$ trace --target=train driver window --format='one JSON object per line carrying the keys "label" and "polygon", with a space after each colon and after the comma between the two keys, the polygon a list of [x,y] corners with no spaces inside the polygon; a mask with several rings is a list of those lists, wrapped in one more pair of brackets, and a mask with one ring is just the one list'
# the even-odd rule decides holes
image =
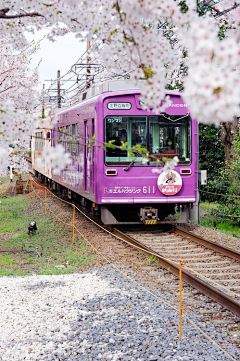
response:
{"label": "train driver window", "polygon": [[106,120],[106,134],[105,139],[106,143],[111,142],[117,148],[107,148],[106,155],[108,157],[114,158],[117,157],[125,157],[127,156],[127,152],[128,151],[119,149],[119,148],[123,143],[127,142],[127,124],[126,120],[122,117],[118,117],[114,116],[115,117],[107,117]]}
{"label": "train driver window", "polygon": [[[107,165],[124,165],[128,164],[132,161],[132,157],[128,149],[135,147],[138,143],[142,146],[146,146],[146,124],[147,118],[144,116],[107,116],[105,119],[105,143],[112,142],[117,147],[113,148],[107,147],[105,155],[105,160]],[[142,165],[142,158],[143,157],[139,156],[134,163],[134,165]],[[124,144],[127,150],[118,148]]]}
{"label": "train driver window", "polygon": [[[107,147],[105,154],[105,161],[106,165],[125,165],[133,161],[131,154],[128,149],[134,148],[139,145],[144,148],[148,149],[150,156],[150,162],[142,162],[142,157],[136,153],[132,166],[152,166],[156,163],[164,158],[172,158],[177,155],[181,164],[190,164],[191,160],[191,119],[188,115],[184,116],[172,116],[165,114],[153,116],[107,116],[105,119],[105,143],[114,141],[115,148]],[[122,144],[127,145],[126,149],[119,149]]]}

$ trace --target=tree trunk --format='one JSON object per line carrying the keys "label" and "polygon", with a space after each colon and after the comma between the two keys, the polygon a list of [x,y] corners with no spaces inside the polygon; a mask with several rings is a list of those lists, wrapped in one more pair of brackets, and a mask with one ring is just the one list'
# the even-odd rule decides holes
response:
{"label": "tree trunk", "polygon": [[221,139],[224,149],[225,154],[225,158],[226,162],[228,162],[234,158],[234,151],[233,142],[234,136],[236,132],[238,129],[238,118],[235,117],[233,122],[224,122],[222,123],[221,132]]}

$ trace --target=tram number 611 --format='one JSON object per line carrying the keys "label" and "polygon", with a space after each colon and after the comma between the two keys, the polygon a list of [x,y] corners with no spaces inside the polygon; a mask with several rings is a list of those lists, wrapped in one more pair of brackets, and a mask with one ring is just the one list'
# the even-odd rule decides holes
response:
{"label": "tram number 611", "polygon": [[145,195],[146,194],[155,193],[155,186],[143,186],[142,191]]}

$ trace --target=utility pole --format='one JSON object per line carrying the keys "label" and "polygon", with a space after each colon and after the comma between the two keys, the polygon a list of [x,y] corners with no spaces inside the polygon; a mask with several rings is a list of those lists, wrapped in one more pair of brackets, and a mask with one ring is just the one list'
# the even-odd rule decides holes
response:
{"label": "utility pole", "polygon": [[57,73],[57,94],[58,104],[58,108],[61,108],[61,98],[60,83],[60,70],[58,70]]}
{"label": "utility pole", "polygon": [[42,95],[42,118],[45,118],[45,84],[43,84]]}
{"label": "utility pole", "polygon": [[[91,70],[90,66],[87,66],[87,75],[86,73],[87,77],[86,86],[87,89],[90,88],[90,83],[89,79],[90,81]],[[88,50],[90,49],[91,45],[91,40],[90,42],[89,38],[87,38],[87,64],[89,64],[91,60]]]}

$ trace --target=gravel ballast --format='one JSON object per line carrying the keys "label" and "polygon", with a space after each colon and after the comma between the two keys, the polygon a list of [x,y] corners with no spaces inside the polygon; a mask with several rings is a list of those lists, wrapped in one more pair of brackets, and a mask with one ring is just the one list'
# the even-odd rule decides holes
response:
{"label": "gravel ballast", "polygon": [[[230,360],[227,356],[190,324],[183,320],[183,340],[179,340],[179,314],[156,298],[140,288],[117,272],[109,265],[85,272],[67,275],[51,276],[0,277],[0,361],[20,361],[24,360],[37,361],[51,361],[56,360],[67,361],[112,360],[135,361],[165,360],[174,361],[178,360],[195,361]],[[211,337],[216,340],[220,336],[213,324],[207,324],[199,321],[196,316],[186,313]],[[239,356],[239,351],[229,344],[227,351],[237,360]],[[160,297],[171,303],[168,292],[153,291]]]}

